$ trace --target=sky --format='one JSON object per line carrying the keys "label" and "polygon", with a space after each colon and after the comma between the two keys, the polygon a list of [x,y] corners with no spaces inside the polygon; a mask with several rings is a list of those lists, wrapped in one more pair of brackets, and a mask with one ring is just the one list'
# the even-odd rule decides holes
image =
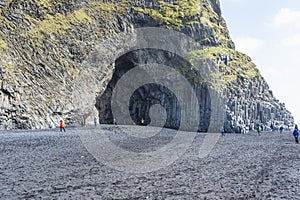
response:
{"label": "sky", "polygon": [[251,57],[252,61],[256,64],[262,75],[266,80],[275,97],[281,102],[285,103],[287,109],[292,112],[296,123],[300,124],[300,47],[300,0],[220,0],[221,6],[222,14],[227,24],[231,37],[235,44],[237,50],[247,54]]}

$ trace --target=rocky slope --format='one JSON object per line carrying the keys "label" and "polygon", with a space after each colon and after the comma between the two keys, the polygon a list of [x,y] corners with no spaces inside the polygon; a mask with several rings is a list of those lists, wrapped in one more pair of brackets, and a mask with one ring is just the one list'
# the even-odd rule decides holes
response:
{"label": "rocky slope", "polygon": [[[0,129],[31,128],[50,128],[56,126],[58,118],[63,117],[67,124],[89,123],[95,116],[99,116],[101,122],[111,123],[113,119],[110,109],[110,100],[114,82],[118,81],[120,76],[138,64],[146,64],[150,62],[180,66],[175,69],[183,73],[196,90],[200,104],[200,118],[202,123],[198,126],[200,131],[207,131],[209,125],[212,121],[211,107],[207,105],[213,100],[207,97],[207,86],[226,96],[225,115],[225,126],[227,131],[233,131],[242,126],[253,128],[255,124],[262,123],[269,126],[273,123],[290,125],[294,122],[291,114],[273,95],[266,82],[248,56],[234,50],[234,44],[230,37],[224,20],[221,15],[219,0],[177,0],[173,1],[165,0],[140,0],[136,1],[124,0],[99,1],[89,0],[5,0],[0,2]],[[158,51],[152,52],[148,49],[136,50],[120,56],[111,64],[109,55],[104,54],[98,58],[101,64],[94,68],[85,66],[85,61],[90,59],[90,52],[101,42],[121,33],[130,34],[140,27],[161,27],[182,32],[195,40],[194,48],[189,49],[187,63],[171,52]],[[176,102],[159,99],[155,101],[151,100],[145,103],[145,99],[150,98],[146,94],[152,90],[165,98],[168,94],[163,87],[157,86],[140,88],[140,95],[136,95],[137,99],[131,106],[131,113],[134,121],[138,122],[140,118],[144,116],[148,120],[149,105],[159,103],[167,110],[168,118],[166,126],[176,128],[179,119]],[[196,80],[201,65],[209,63],[218,69],[214,76],[220,80],[218,84],[200,82]],[[106,48],[118,53],[127,50],[134,39],[129,38],[125,42],[121,40],[108,41]],[[134,115],[135,108],[141,108],[138,114]]]}

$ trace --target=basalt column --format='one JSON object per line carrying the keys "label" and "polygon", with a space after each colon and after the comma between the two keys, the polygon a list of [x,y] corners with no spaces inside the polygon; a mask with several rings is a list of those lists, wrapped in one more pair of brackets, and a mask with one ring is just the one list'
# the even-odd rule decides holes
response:
{"label": "basalt column", "polygon": [[[130,99],[128,103],[128,109],[133,123],[139,125],[144,125],[163,126],[167,128],[178,129],[180,126],[181,121],[182,105],[180,105],[178,98],[184,98],[180,96],[177,96],[168,88],[163,85],[155,83],[150,83],[142,86],[133,91]],[[102,95],[97,97],[97,102],[96,106],[99,112],[99,122],[105,124],[111,124],[114,122],[114,118],[111,105],[113,92],[116,85],[121,78],[132,69],[138,65],[155,63],[158,64],[163,64],[175,69],[179,69],[185,67],[190,68],[189,63],[185,60],[176,55],[164,51],[147,49],[145,50],[139,50],[125,54],[115,61],[115,70],[111,80],[107,86],[105,91]],[[191,86],[194,90],[198,100],[199,113],[191,114],[190,117],[192,121],[196,114],[200,117],[198,131],[205,132],[207,131],[210,124],[211,107],[211,102],[208,87],[206,84],[195,84],[191,78],[195,76],[186,76],[186,78],[191,84]],[[117,122],[121,124],[126,124],[128,123],[125,119]],[[165,116],[165,121],[160,121],[156,119],[161,119],[161,116]],[[127,82],[129,88],[134,81],[134,80]],[[158,105],[163,109],[155,109]],[[190,104],[191,102],[186,101],[185,104]]]}

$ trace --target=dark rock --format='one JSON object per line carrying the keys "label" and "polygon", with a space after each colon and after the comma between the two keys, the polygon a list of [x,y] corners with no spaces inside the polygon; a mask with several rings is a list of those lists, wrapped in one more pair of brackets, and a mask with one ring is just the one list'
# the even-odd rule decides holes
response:
{"label": "dark rock", "polygon": [[[233,42],[230,38],[225,22],[221,15],[220,4],[218,0],[197,1],[200,5],[180,5],[180,1],[170,1],[166,0],[164,6],[158,0],[118,1],[71,0],[67,1],[26,1],[0,1],[0,129],[24,128],[28,129],[51,128],[57,126],[59,117],[63,117],[68,125],[92,123],[94,118],[99,116],[99,120],[104,123],[113,123],[113,117],[110,108],[111,91],[115,82],[128,70],[141,64],[158,63],[171,66],[182,73],[193,87],[198,98],[200,110],[197,114],[200,118],[198,131],[208,131],[208,126],[213,126],[215,131],[219,130],[220,122],[216,119],[222,116],[225,120],[224,124],[227,132],[233,132],[239,127],[247,127],[252,130],[258,122],[268,126],[273,124],[289,126],[293,125],[293,118],[290,113],[273,95],[267,84],[255,67],[247,67],[252,62],[249,57],[235,52]],[[186,40],[178,41],[173,40],[175,48],[188,46],[188,52],[200,51],[196,59],[186,60],[181,58],[173,52],[144,50],[131,52],[125,55],[118,55],[123,52],[130,52],[130,47],[136,42],[134,37],[129,37],[136,29],[142,27],[162,27],[179,31],[195,40],[194,44],[188,44]],[[137,124],[140,117],[145,116],[146,123],[150,123],[149,113],[151,105],[159,104],[166,109],[167,115],[166,127],[177,128],[180,123],[180,106],[168,89],[158,85],[146,85],[136,91],[132,97],[137,99],[131,103],[131,114],[133,119]],[[216,97],[209,91],[213,90],[227,100],[219,111],[220,116],[216,116],[213,111]],[[201,65],[206,67],[211,75],[225,80],[221,87],[217,86],[213,77],[202,77]],[[97,55],[89,55],[101,41],[107,41],[107,46]],[[110,37],[117,35],[123,33],[130,38],[110,41]],[[216,50],[219,52],[206,52],[207,48]],[[167,16],[166,8],[173,16]],[[89,62],[92,66],[85,66],[85,61]],[[196,9],[195,14],[187,12]],[[119,57],[110,62],[117,54]]]}

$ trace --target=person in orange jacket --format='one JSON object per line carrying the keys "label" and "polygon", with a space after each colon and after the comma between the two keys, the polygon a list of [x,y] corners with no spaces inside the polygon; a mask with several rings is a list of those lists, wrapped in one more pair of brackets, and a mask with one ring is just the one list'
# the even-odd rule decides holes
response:
{"label": "person in orange jacket", "polygon": [[64,131],[65,132],[66,132],[65,127],[64,121],[61,119],[60,120],[60,131],[62,132],[63,129]]}

